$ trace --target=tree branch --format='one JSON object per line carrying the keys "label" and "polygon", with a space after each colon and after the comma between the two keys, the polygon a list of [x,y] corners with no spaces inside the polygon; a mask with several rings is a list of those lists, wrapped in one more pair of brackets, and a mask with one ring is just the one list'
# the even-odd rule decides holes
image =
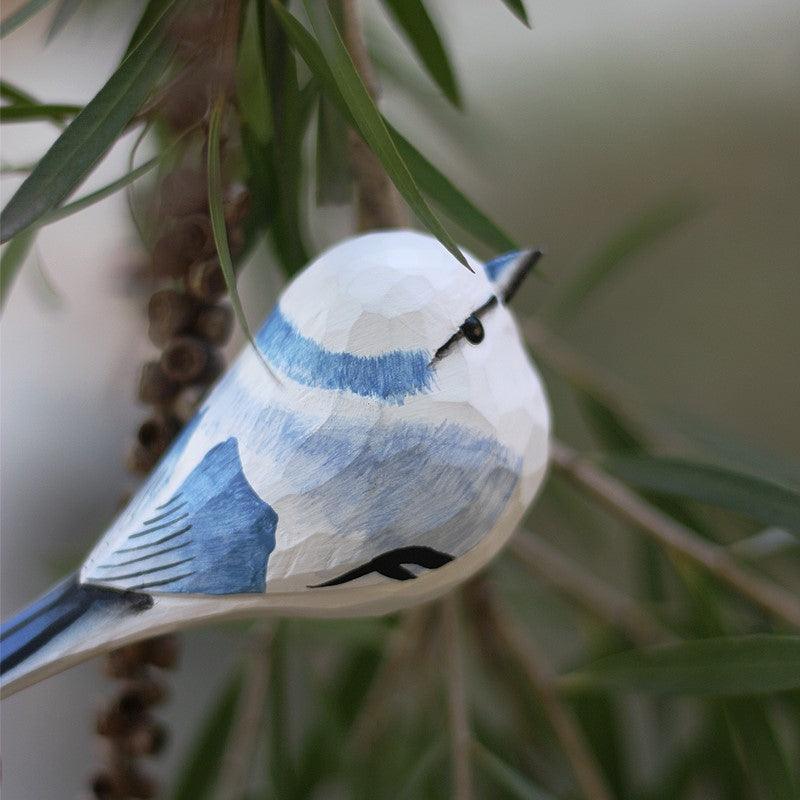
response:
{"label": "tree branch", "polygon": [[443,635],[445,652],[445,671],[448,693],[449,727],[452,761],[452,796],[457,800],[472,800],[473,792],[470,758],[471,748],[471,737],[469,725],[459,613],[456,594],[451,593],[441,602]]}
{"label": "tree branch", "polygon": [[250,637],[244,672],[243,684],[230,735],[223,757],[215,795],[220,800],[228,800],[245,796],[254,755],[258,747],[266,706],[266,698],[269,687],[270,668],[270,653],[274,632],[273,626],[268,623],[260,623]]}
{"label": "tree branch", "polygon": [[468,590],[473,607],[471,617],[475,623],[477,632],[490,652],[500,652],[509,655],[518,665],[531,685],[571,767],[577,783],[586,800],[611,800],[611,795],[601,771],[577,721],[567,706],[563,704],[555,688],[555,673],[546,659],[514,621],[509,613],[502,607],[494,594],[483,579],[479,579],[471,584]]}
{"label": "tree branch", "polygon": [[578,603],[585,611],[611,626],[620,629],[634,642],[645,645],[672,640],[674,635],[635,601],[599,579],[579,564],[565,556],[536,534],[520,531],[509,544],[509,550],[524,567],[544,580],[560,592]]}
{"label": "tree branch", "polygon": [[[350,151],[350,159],[357,191],[357,230],[362,231],[408,227],[408,221],[399,194],[384,170],[379,160],[355,130],[348,128],[348,140]],[[373,100],[378,98],[378,89],[373,67],[364,41],[357,0],[340,0],[343,39],[355,66]]]}
{"label": "tree branch", "polygon": [[419,669],[419,663],[423,655],[423,649],[429,640],[426,634],[432,621],[430,611],[426,608],[406,611],[398,628],[391,634],[384,650],[384,659],[375,676],[366,691],[366,695],[358,715],[351,728],[351,747],[354,752],[365,752],[373,742],[379,732],[391,700],[397,695],[398,685],[402,680],[407,680],[409,674]]}
{"label": "tree branch", "polygon": [[561,442],[553,441],[551,447],[551,463],[558,472],[573,483],[588,492],[619,517],[638,528],[675,555],[701,566],[759,606],[795,627],[800,629],[800,602],[791,593],[751,572],[737,563],[723,547],[706,541],[693,531],[648,503],[623,484]]}

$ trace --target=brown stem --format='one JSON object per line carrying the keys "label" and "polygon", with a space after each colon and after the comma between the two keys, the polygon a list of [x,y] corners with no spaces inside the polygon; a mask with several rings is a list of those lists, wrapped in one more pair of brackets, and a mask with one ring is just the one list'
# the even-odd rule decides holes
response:
{"label": "brown stem", "polygon": [[[222,358],[217,350],[230,334],[231,309],[216,303],[225,294],[219,264],[212,259],[208,244],[211,240],[203,167],[187,167],[193,156],[184,154],[183,162],[164,178],[152,201],[161,229],[150,254],[156,289],[148,306],[149,334],[154,344],[162,349],[161,358],[144,364],[139,386],[139,399],[151,407],[149,418],[141,425],[128,463],[135,472],[145,475],[163,454],[221,368]],[[111,652],[105,661],[109,676],[126,681],[107,702],[98,719],[97,731],[107,742],[105,765],[92,781],[93,795],[104,800],[154,797],[157,784],[141,772],[140,756],[156,754],[165,740],[165,729],[151,716],[151,708],[166,695],[156,669],[169,669],[177,662],[177,638],[161,637]],[[159,99],[158,113],[166,126],[184,137],[197,130],[206,111],[205,100],[213,93],[219,96],[230,84],[234,68],[240,0],[224,0],[205,12],[206,39],[215,43],[194,54],[192,91],[185,95],[183,81],[170,84]],[[242,236],[243,198],[229,187],[225,199],[230,238],[234,241]],[[235,764],[228,764],[224,776],[230,785],[241,783],[239,765],[250,766],[246,749],[238,747]],[[184,8],[185,21],[198,12],[199,5]]]}
{"label": "brown stem", "polygon": [[724,548],[706,541],[693,531],[648,503],[619,481],[562,443],[554,441],[551,447],[551,462],[558,473],[589,493],[615,514],[644,532],[671,553],[703,567],[721,581],[727,584],[759,606],[795,627],[800,629],[800,603],[794,595],[775,584],[765,580],[738,564]]}
{"label": "brown stem", "polygon": [[509,655],[522,671],[536,694],[543,710],[573,771],[577,783],[585,800],[611,800],[611,795],[601,771],[575,717],[558,695],[554,684],[555,674],[546,658],[515,622],[481,578],[471,584],[469,588],[470,598],[473,605],[471,616],[485,648],[492,652],[501,652]]}
{"label": "brown stem", "polygon": [[470,800],[474,796],[470,761],[471,747],[471,737],[469,723],[459,613],[456,595],[451,593],[441,602],[443,634],[445,650],[445,667],[448,693],[449,727],[452,761],[452,792],[455,800]]}
{"label": "brown stem", "polygon": [[230,800],[245,796],[253,760],[258,747],[266,708],[266,698],[269,686],[269,659],[274,631],[273,625],[264,623],[257,626],[250,639],[242,690],[236,711],[230,737],[224,753],[217,785],[216,796],[220,800]]}
{"label": "brown stem", "polygon": [[632,641],[644,645],[667,641],[676,638],[662,624],[633,600],[599,579],[580,565],[564,555],[539,536],[533,533],[522,531],[510,542],[509,549],[521,564],[551,585],[558,591],[580,604],[583,609],[607,624],[623,631]]}
{"label": "brown stem", "polygon": [[398,684],[406,680],[413,670],[417,669],[424,654],[423,650],[430,637],[426,636],[431,622],[431,613],[426,609],[407,611],[397,630],[392,633],[384,649],[384,660],[366,691],[366,695],[360,711],[351,728],[350,747],[356,755],[366,752],[373,743],[386,720],[387,708],[398,693]]}
{"label": "brown stem", "polygon": [[[355,130],[348,129],[348,138],[351,165],[356,185],[357,199],[357,230],[364,231],[405,227],[409,224],[399,194],[384,170],[378,158]],[[354,64],[372,98],[377,99],[379,93],[373,67],[364,41],[357,0],[340,0],[343,39]]]}

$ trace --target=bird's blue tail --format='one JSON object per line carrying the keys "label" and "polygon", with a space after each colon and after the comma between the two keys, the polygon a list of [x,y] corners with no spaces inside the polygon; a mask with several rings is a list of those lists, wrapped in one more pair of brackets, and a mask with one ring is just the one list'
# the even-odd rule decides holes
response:
{"label": "bird's blue tail", "polygon": [[[73,575],[60,583],[26,608],[2,623],[0,630],[0,681],[4,695],[13,692],[22,678],[60,661],[71,661],[86,626],[94,630],[99,623],[150,608],[153,601],[149,595],[78,584],[77,575]],[[48,674],[59,670],[55,667],[48,670]]]}

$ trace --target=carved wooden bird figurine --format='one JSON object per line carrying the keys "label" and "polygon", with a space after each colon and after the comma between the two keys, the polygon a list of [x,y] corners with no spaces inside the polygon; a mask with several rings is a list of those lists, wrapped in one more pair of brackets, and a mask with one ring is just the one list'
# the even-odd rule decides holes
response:
{"label": "carved wooden bird figurine", "polygon": [[409,231],[371,233],[346,240],[321,255],[289,285],[254,340],[226,372],[145,483],[74,574],[2,625],[2,693],[9,694],[101,651],[209,619],[263,614],[341,616],[385,613],[439,596],[486,564],[510,536],[543,480],[548,455],[549,411],[540,379],[526,353],[508,303],[539,257],[538,250],[510,253],[483,264],[470,256],[472,275],[435,238]]}

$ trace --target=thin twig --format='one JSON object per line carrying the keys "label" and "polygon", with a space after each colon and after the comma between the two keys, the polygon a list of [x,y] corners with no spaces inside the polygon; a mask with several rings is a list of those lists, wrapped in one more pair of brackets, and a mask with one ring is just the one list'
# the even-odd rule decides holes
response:
{"label": "thin twig", "polygon": [[387,707],[397,695],[397,684],[413,675],[423,655],[422,650],[430,639],[426,634],[431,620],[430,609],[424,608],[407,612],[399,626],[391,635],[384,649],[384,660],[366,691],[366,695],[358,715],[352,725],[350,737],[350,746],[353,751],[363,753],[371,746],[380,731],[386,716]]}
{"label": "thin twig", "polygon": [[[357,190],[357,230],[364,231],[406,227],[408,222],[399,194],[381,165],[380,161],[356,131],[348,129],[348,138],[351,165]],[[372,99],[378,98],[378,88],[373,68],[365,43],[356,0],[340,0],[343,39],[353,62]]]}
{"label": "thin twig", "polygon": [[693,531],[648,503],[618,480],[610,476],[589,460],[581,457],[573,449],[555,440],[551,447],[551,461],[557,471],[576,485],[586,490],[616,515],[637,527],[673,554],[702,566],[718,579],[732,587],[759,606],[795,627],[800,628],[800,601],[786,590],[739,565],[725,548],[705,541]]}
{"label": "thin twig", "polygon": [[477,632],[491,650],[507,654],[517,663],[532,687],[567,759],[570,764],[577,783],[586,800],[611,800],[611,795],[601,771],[574,715],[562,702],[555,688],[555,673],[546,659],[500,604],[485,582],[479,579],[470,585],[469,590],[474,607],[471,617],[475,621]]}
{"label": "thin twig", "polygon": [[635,601],[598,578],[575,561],[571,560],[542,538],[533,533],[522,531],[510,541],[509,550],[520,563],[569,598],[577,602],[585,611],[611,626],[620,629],[634,642],[645,645],[675,639],[674,635]]}
{"label": "thin twig", "polygon": [[523,316],[521,320],[524,336],[536,356],[562,376],[567,382],[605,405],[622,416],[656,432],[663,444],[676,447],[694,446],[688,437],[665,424],[654,415],[643,412],[642,405],[636,398],[636,391],[620,378],[587,359],[567,342],[533,317]]}
{"label": "thin twig", "polygon": [[266,707],[266,698],[269,686],[269,658],[275,628],[269,623],[261,623],[251,635],[248,654],[246,659],[242,689],[231,732],[221,765],[216,794],[217,800],[238,800],[245,795],[255,752],[258,746]]}
{"label": "thin twig", "polygon": [[452,761],[452,792],[455,800],[471,800],[473,793],[470,758],[471,752],[471,738],[468,715],[459,613],[456,596],[452,593],[442,601],[442,621],[445,652],[445,665],[448,694],[449,727]]}

